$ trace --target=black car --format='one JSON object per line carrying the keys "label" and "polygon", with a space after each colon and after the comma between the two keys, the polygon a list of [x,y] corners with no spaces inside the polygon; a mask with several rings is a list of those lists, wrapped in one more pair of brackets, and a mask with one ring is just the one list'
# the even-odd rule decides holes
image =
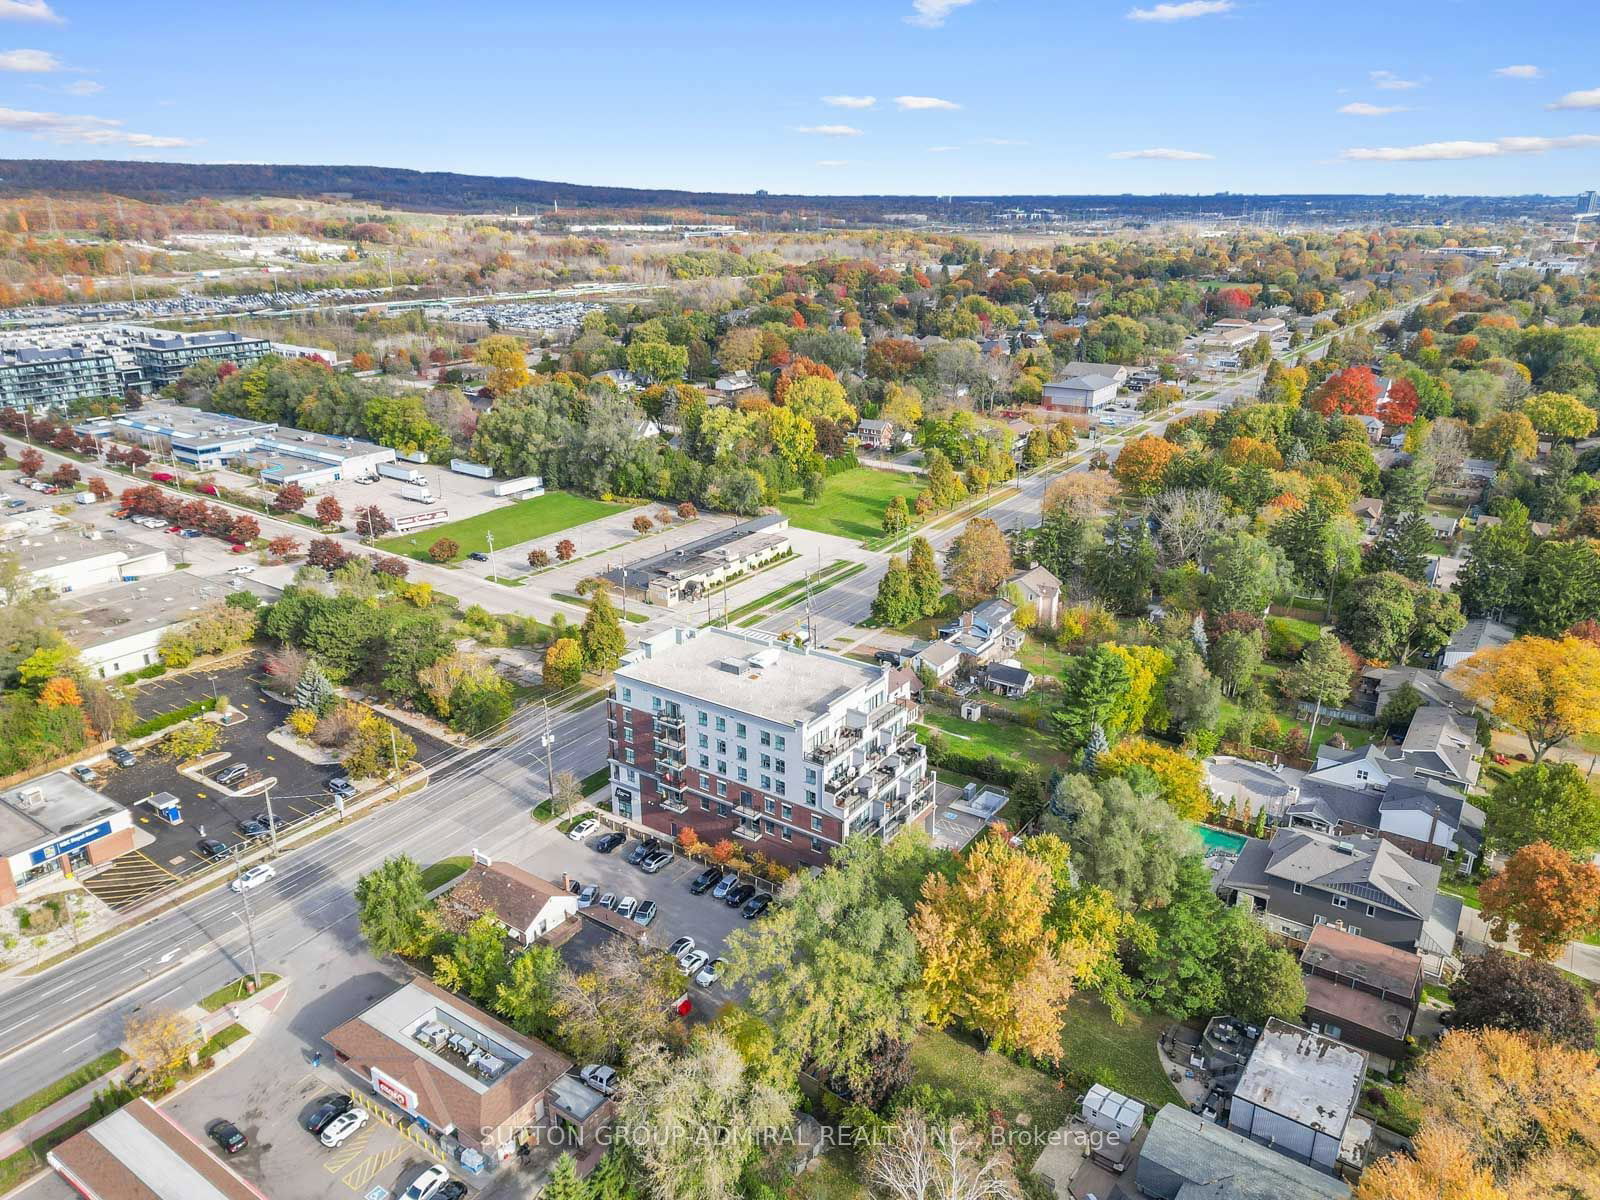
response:
{"label": "black car", "polygon": [[280,829],[285,822],[281,816],[263,811],[255,814],[254,821],[267,830]]}
{"label": "black car", "polygon": [[455,1180],[449,1180],[429,1200],[463,1200],[468,1194],[467,1186],[462,1182]]}
{"label": "black car", "polygon": [[320,1135],[330,1122],[353,1107],[353,1100],[347,1095],[333,1094],[324,1098],[305,1121],[305,1129],[310,1133]]}
{"label": "black car", "polygon": [[876,662],[896,667],[901,667],[904,658],[900,652],[892,650],[878,650],[874,656]]}
{"label": "black car", "polygon": [[265,824],[253,818],[237,821],[236,828],[245,838],[256,838],[265,836],[271,831]]}
{"label": "black car", "polygon": [[245,1136],[232,1122],[220,1118],[207,1125],[206,1133],[228,1154],[233,1155],[243,1150],[249,1145]]}
{"label": "black car", "polygon": [[208,859],[216,859],[224,856],[229,852],[226,844],[219,840],[211,838],[200,839],[197,845],[197,850],[200,855]]}
{"label": "black car", "polygon": [[721,880],[723,872],[719,866],[708,866],[689,884],[689,889],[692,894],[699,895],[714,887]]}
{"label": "black car", "polygon": [[125,768],[132,767],[137,761],[135,754],[124,747],[118,746],[113,748],[108,752],[108,756],[118,767]]}
{"label": "black car", "polygon": [[741,915],[744,919],[751,920],[756,918],[763,914],[771,904],[771,895],[764,893],[759,893],[750,897],[744,904],[741,910]]}
{"label": "black car", "polygon": [[627,840],[625,835],[619,832],[610,832],[590,842],[591,848],[599,853],[606,854],[610,853]]}
{"label": "black car", "polygon": [[485,562],[489,561],[489,557],[487,553],[479,551],[474,551],[469,553],[468,558],[474,561]]}
{"label": "black car", "polygon": [[625,860],[631,865],[638,865],[651,853],[661,848],[661,843],[659,839],[652,837],[645,839],[636,845],[627,855]]}
{"label": "black car", "polygon": [[753,884],[741,883],[730,890],[727,894],[724,901],[730,908],[739,908],[754,895],[756,890]]}

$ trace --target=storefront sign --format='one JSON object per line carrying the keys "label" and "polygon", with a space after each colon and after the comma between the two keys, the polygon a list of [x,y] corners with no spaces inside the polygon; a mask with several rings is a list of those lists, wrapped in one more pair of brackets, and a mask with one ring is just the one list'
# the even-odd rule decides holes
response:
{"label": "storefront sign", "polygon": [[381,1097],[411,1113],[416,1113],[417,1097],[414,1091],[373,1066],[369,1071],[375,1089]]}
{"label": "storefront sign", "polygon": [[35,867],[59,856],[80,848],[111,833],[111,822],[108,820],[91,827],[84,828],[31,851],[29,855],[30,864]]}

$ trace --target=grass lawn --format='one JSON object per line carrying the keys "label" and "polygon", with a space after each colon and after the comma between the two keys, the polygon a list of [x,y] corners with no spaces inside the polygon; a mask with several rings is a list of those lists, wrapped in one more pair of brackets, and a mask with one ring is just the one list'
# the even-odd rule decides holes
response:
{"label": "grass lawn", "polygon": [[863,1200],[868,1194],[860,1182],[858,1158],[846,1147],[838,1147],[818,1157],[807,1171],[796,1178],[788,1193],[792,1200]]}
{"label": "grass lawn", "polygon": [[585,797],[592,795],[602,789],[609,780],[609,767],[602,767],[579,782],[582,793]]}
{"label": "grass lawn", "polygon": [[[254,977],[248,976],[240,978],[210,994],[200,1002],[200,1006],[208,1012],[214,1012],[229,1004],[242,1000],[248,994],[245,987],[246,979]],[[262,972],[259,991],[277,982],[281,976],[270,972]]]}
{"label": "grass lawn", "polygon": [[48,1085],[0,1110],[0,1130],[9,1129],[72,1093],[100,1078],[127,1060],[127,1055],[119,1050],[111,1050]]}
{"label": "grass lawn", "polygon": [[1479,888],[1478,884],[1465,877],[1457,876],[1452,873],[1441,874],[1438,890],[1461,898],[1466,906],[1475,909],[1480,909]]}
{"label": "grass lawn", "polygon": [[[1045,1074],[1017,1064],[1002,1054],[984,1052],[968,1039],[946,1032],[930,1032],[917,1037],[911,1052],[913,1082],[951,1091],[960,1100],[976,1100],[1001,1111],[1010,1123],[1044,1131],[1056,1130],[1064,1123],[1071,1110],[1074,1097],[1060,1081]],[[1043,1146],[1020,1145],[1017,1152],[1024,1166],[1030,1166]],[[1150,1052],[1154,1063],[1153,1044]]]}
{"label": "grass lawn", "polygon": [[1079,996],[1069,1004],[1063,1032],[1063,1064],[1069,1068],[1156,1108],[1169,1101],[1181,1103],[1181,1098],[1163,1071],[1157,1051],[1157,1041],[1170,1019],[1131,1011],[1125,1024],[1117,1025],[1104,1005],[1088,996]]}
{"label": "grass lawn", "polygon": [[434,863],[422,871],[422,885],[424,890],[429,892],[451,881],[469,869],[471,865],[471,859],[466,856],[453,856]]}
{"label": "grass lawn", "polygon": [[248,1036],[249,1032],[245,1027],[237,1023],[233,1023],[220,1030],[200,1049],[199,1056],[202,1060],[212,1057],[224,1049]]}
{"label": "grass lawn", "polygon": [[939,709],[930,707],[924,711],[924,723],[935,727],[945,734],[952,747],[957,746],[984,754],[992,754],[1019,762],[1035,762],[1045,766],[1068,766],[1069,757],[1057,741],[1042,731],[1007,721],[977,722],[967,721]]}
{"label": "grass lawn", "polygon": [[492,532],[498,549],[507,550],[517,544],[556,533],[630,507],[557,491],[457,521],[383,539],[376,543],[378,548],[421,561],[430,561],[426,549],[441,538],[451,538],[459,544],[459,553],[452,561],[458,561],[472,551],[488,551],[487,535]]}
{"label": "grass lawn", "polygon": [[882,521],[885,508],[896,495],[904,497],[908,505],[922,487],[921,477],[858,467],[830,477],[825,481],[823,497],[815,504],[807,503],[798,490],[781,496],[779,506],[794,527],[864,541],[883,536]]}
{"label": "grass lawn", "polygon": [[1022,666],[1037,676],[1061,678],[1073,656],[1064,652],[1034,636],[1030,636],[1021,648],[1018,658]]}

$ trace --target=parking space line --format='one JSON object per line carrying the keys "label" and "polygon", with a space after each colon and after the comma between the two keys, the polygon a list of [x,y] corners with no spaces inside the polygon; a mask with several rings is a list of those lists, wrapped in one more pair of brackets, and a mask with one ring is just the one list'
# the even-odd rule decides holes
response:
{"label": "parking space line", "polygon": [[406,1148],[402,1145],[395,1145],[368,1156],[340,1177],[341,1181],[353,1190],[360,1192],[385,1168],[405,1153]]}
{"label": "parking space line", "polygon": [[324,1166],[330,1174],[337,1174],[362,1154],[371,1135],[372,1130],[370,1125],[364,1127],[349,1141],[337,1148],[329,1159],[325,1160]]}

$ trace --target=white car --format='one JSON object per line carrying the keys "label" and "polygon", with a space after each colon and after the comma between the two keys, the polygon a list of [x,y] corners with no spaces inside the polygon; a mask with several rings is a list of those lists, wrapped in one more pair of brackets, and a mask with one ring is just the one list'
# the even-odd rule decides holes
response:
{"label": "white car", "polygon": [[624,895],[614,907],[618,917],[629,918],[633,916],[638,904],[636,898],[630,895]]}
{"label": "white car", "polygon": [[709,987],[716,983],[725,962],[722,958],[716,958],[707,963],[695,976],[695,982],[702,987]]}
{"label": "white car", "polygon": [[668,952],[671,956],[677,959],[682,959],[685,955],[694,950],[696,944],[693,938],[688,936],[681,936],[670,945]]}
{"label": "white car", "polygon": [[230,886],[233,891],[240,893],[253,889],[275,878],[275,869],[269,865],[262,864],[250,868],[231,882]]}
{"label": "white car", "polygon": [[253,574],[255,569],[253,565],[242,564],[228,569],[226,573],[232,576],[247,576]]}
{"label": "white car", "polygon": [[358,1107],[349,1110],[334,1119],[324,1130],[320,1136],[321,1143],[328,1148],[337,1147],[365,1125],[369,1119],[366,1109]]}
{"label": "white car", "polygon": [[618,1082],[618,1075],[614,1068],[598,1064],[591,1064],[583,1067],[579,1072],[579,1076],[583,1083],[603,1096],[610,1097],[615,1093]]}
{"label": "white car", "polygon": [[580,821],[568,834],[569,839],[575,841],[582,841],[595,831],[598,825],[597,821],[591,818],[587,818]]}
{"label": "white car", "polygon": [[580,892],[578,896],[578,905],[579,909],[594,906],[598,890],[596,885],[591,884],[585,886]]}
{"label": "white car", "polygon": [[610,909],[615,909],[618,899],[617,894],[608,891],[602,894],[595,903],[600,907]]}
{"label": "white car", "polygon": [[691,950],[678,959],[678,967],[681,973],[687,976],[695,976],[708,964],[710,957],[704,950]]}
{"label": "white car", "polygon": [[402,1200],[430,1200],[449,1178],[448,1170],[441,1165],[433,1165],[416,1178],[403,1194]]}

